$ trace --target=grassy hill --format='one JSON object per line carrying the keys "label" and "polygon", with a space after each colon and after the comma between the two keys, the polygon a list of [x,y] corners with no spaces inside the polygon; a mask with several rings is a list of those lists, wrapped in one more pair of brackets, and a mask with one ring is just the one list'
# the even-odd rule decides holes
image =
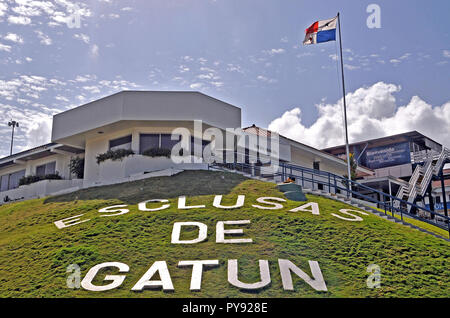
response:
{"label": "grassy hill", "polygon": [[[449,243],[424,233],[385,220],[371,214],[363,217],[363,222],[348,222],[330,215],[344,208],[354,208],[339,202],[309,195],[307,200],[317,202],[320,207],[320,216],[305,212],[287,212],[293,208],[299,206],[299,202],[288,201],[281,210],[260,210],[252,207],[258,197],[266,196],[283,197],[273,184],[247,179],[239,175],[221,172],[189,171],[170,177],[153,178],[130,183],[81,190],[72,194],[9,204],[0,208],[0,297],[449,297],[450,289]],[[74,262],[81,267],[82,277],[96,264],[113,261],[126,263],[131,268],[124,282],[118,289],[98,293],[79,289],[66,288],[66,267]],[[317,292],[294,274],[294,292],[283,291],[277,260],[282,258],[289,260],[310,275],[308,260],[318,261],[328,288],[328,292]],[[241,291],[227,282],[227,259],[239,259],[239,280],[250,283],[259,280],[258,259],[269,259],[272,281],[270,285],[256,294]],[[173,293],[149,290],[137,293],[130,290],[154,262],[166,260],[175,289]],[[187,245],[175,245],[170,242],[173,222],[196,221],[208,224],[208,240],[197,244]],[[215,244],[215,226],[218,221],[251,219],[251,224],[244,226],[245,236],[254,239],[252,244]],[[177,268],[179,260],[203,260],[218,259],[221,266],[204,272],[201,292],[189,292],[191,268]],[[143,212],[138,210],[137,203],[154,198],[169,199],[171,208],[156,212]],[[225,194],[223,204],[234,204],[238,194],[246,194],[245,206],[239,209],[227,210],[213,208],[212,203],[215,194]],[[370,289],[366,287],[367,268],[371,263],[381,267],[381,288]],[[98,209],[117,204],[128,204],[131,212],[115,217],[100,217]],[[91,221],[62,229],[57,229],[53,222],[80,214]],[[206,204],[205,209],[177,210],[177,198],[186,194],[191,205]],[[99,273],[96,283],[100,284],[105,274],[118,274],[113,271]],[[194,232],[182,237],[187,240]]]}

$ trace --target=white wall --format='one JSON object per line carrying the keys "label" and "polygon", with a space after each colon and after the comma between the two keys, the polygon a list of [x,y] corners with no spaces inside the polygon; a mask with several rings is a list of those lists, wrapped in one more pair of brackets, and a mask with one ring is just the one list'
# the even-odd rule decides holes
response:
{"label": "white wall", "polygon": [[[181,122],[175,121],[166,126],[158,126],[158,122],[148,122],[148,126],[141,126],[140,123],[130,122],[129,128],[105,134],[98,135],[94,138],[89,138],[86,140],[85,157],[85,169],[84,173],[85,185],[98,183],[102,183],[115,177],[120,178],[128,177],[133,174],[141,173],[145,171],[153,171],[176,167],[180,170],[180,166],[173,164],[171,160],[151,160],[152,158],[139,155],[139,142],[140,134],[155,133],[172,133],[174,128],[183,127],[187,128],[193,135],[193,123]],[[135,152],[136,155],[124,158],[122,163],[119,161],[114,161],[108,160],[97,165],[96,156],[109,150],[109,141],[114,139],[122,137],[132,135],[131,149]],[[203,130],[208,129],[204,125]]]}
{"label": "white wall", "polygon": [[224,129],[241,127],[241,109],[198,92],[150,92],[124,91],[53,116],[52,140],[66,144],[70,144],[74,146],[84,146],[85,139],[82,135],[97,128],[123,121],[187,121],[200,120],[209,125]]}

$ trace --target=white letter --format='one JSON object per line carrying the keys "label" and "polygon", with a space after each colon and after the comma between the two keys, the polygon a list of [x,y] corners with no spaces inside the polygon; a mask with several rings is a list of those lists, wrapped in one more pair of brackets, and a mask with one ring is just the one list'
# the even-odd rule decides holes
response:
{"label": "white letter", "polygon": [[261,281],[256,283],[251,284],[243,283],[238,279],[238,265],[236,259],[231,259],[233,260],[228,260],[228,282],[234,286],[243,289],[249,290],[253,290],[260,289],[268,285],[271,281],[268,260],[259,260],[259,265]]}
{"label": "white letter", "polygon": [[261,198],[257,198],[256,201],[263,204],[274,205],[271,207],[266,207],[258,205],[251,205],[255,208],[266,210],[273,210],[282,209],[283,207],[283,205],[278,203],[268,201],[266,200],[270,200],[282,202],[286,202],[286,200],[281,198],[275,197],[259,197]]}
{"label": "white letter", "polygon": [[[86,222],[90,220],[90,219],[79,221],[81,216],[85,214],[81,214],[79,215],[78,215],[60,220],[55,222],[54,223],[58,229],[60,229],[72,226],[78,224]],[[77,222],[78,221],[80,222]]]}
{"label": "white letter", "polygon": [[205,205],[191,206],[186,206],[186,197],[184,196],[180,196],[178,200],[178,209],[184,209],[205,208]]}
{"label": "white letter", "polygon": [[381,9],[379,5],[375,4],[371,4],[367,6],[366,11],[367,13],[371,13],[373,14],[369,15],[366,21],[367,27],[371,29],[374,28],[381,28]]}
{"label": "white letter", "polygon": [[[127,207],[127,205],[114,205],[116,206],[112,206],[100,209],[99,212],[102,213],[109,213],[121,211],[119,213],[107,215],[101,215],[101,217],[105,217],[116,216],[128,213],[130,211],[127,209],[117,209],[115,208],[120,208]],[[114,210],[107,210],[109,209],[116,209]]]}
{"label": "white letter", "polygon": [[[172,131],[171,140],[176,140],[176,136],[181,136],[181,140],[172,147],[171,154],[171,160],[176,164],[191,163],[191,159],[190,155],[192,151],[190,148],[191,142],[191,136],[190,131],[186,128],[179,127]],[[182,149],[183,151],[182,155],[179,154]]]}
{"label": "white letter", "polygon": [[[134,286],[133,285],[132,291],[141,291],[145,288],[153,289],[157,289],[161,287],[165,291],[173,291],[174,289],[168,269],[165,261],[156,261]],[[150,280],[156,272],[158,272],[161,280]]]}
{"label": "white letter", "polygon": [[204,266],[214,267],[219,265],[219,261],[217,260],[202,260],[200,261],[181,261],[178,263],[178,267],[181,267],[192,266],[192,274],[190,286],[190,290],[193,291],[199,291],[201,290],[201,286],[203,267]]}
{"label": "white letter", "polygon": [[114,289],[122,284],[126,276],[124,275],[106,275],[104,279],[106,281],[112,280],[112,283],[102,286],[97,286],[92,284],[92,281],[97,274],[100,269],[110,267],[115,267],[119,269],[119,272],[128,272],[130,268],[126,264],[118,262],[107,262],[96,265],[90,269],[82,281],[81,286],[85,289],[91,291],[104,291]]}
{"label": "white letter", "polygon": [[[171,239],[171,243],[174,244],[193,244],[198,243],[204,241],[207,237],[207,227],[205,224],[198,222],[175,222],[173,228]],[[182,225],[183,226],[197,226],[199,229],[199,234],[197,239],[189,240],[185,240],[181,241],[180,238],[180,234]]]}
{"label": "white letter", "polygon": [[238,195],[237,201],[235,205],[231,206],[225,206],[221,205],[222,195],[216,195],[213,202],[213,206],[218,208],[227,209],[232,209],[239,208],[243,206],[245,201],[245,195]]}
{"label": "white letter", "polygon": [[332,215],[340,219],[348,221],[362,221],[364,220],[360,217],[352,214],[347,211],[350,211],[362,214],[363,215],[368,215],[367,213],[360,211],[348,209],[342,209],[338,211],[342,213],[350,216],[354,218],[346,218],[333,213],[330,215]]}
{"label": "white letter", "polygon": [[249,224],[251,220],[240,220],[238,221],[219,221],[216,226],[216,243],[252,243],[252,239],[225,239],[225,234],[243,234],[243,230],[241,229],[237,229],[225,230],[224,228],[224,224],[231,225],[245,224]]}
{"label": "white letter", "polygon": [[319,265],[317,261],[308,261],[310,266],[311,272],[314,279],[312,279],[304,272],[291,262],[289,260],[279,259],[280,274],[282,278],[282,282],[284,290],[294,290],[293,285],[291,274],[291,271],[301,278],[309,285],[313,288],[318,291],[328,291],[320,269]]}
{"label": "white letter", "polygon": [[[289,211],[292,212],[296,212],[300,211],[307,212],[312,212],[313,215],[320,215],[319,208],[318,204],[315,202],[310,202],[308,203],[298,207],[291,210]],[[308,209],[306,208],[311,207],[311,209]]]}
{"label": "white letter", "polygon": [[147,211],[152,212],[156,211],[163,210],[170,207],[170,204],[165,204],[158,208],[150,209],[147,208],[146,205],[149,202],[157,202],[166,203],[170,201],[163,199],[151,199],[153,200],[149,200],[139,203],[138,205],[138,209],[141,211]]}

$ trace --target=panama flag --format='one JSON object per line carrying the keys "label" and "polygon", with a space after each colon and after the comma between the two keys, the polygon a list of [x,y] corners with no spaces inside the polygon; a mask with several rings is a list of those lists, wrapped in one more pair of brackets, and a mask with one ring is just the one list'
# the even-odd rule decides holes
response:
{"label": "panama flag", "polygon": [[304,45],[307,45],[337,40],[336,39],[336,26],[338,17],[334,17],[334,18],[326,20],[318,21],[314,23],[305,31],[306,33],[305,38],[303,42]]}

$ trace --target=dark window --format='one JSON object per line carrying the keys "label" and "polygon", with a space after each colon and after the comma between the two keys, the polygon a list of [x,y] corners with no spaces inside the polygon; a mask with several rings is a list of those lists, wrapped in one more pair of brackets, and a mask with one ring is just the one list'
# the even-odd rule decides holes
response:
{"label": "dark window", "polygon": [[8,190],[9,180],[9,175],[5,175],[1,176],[1,184],[0,191],[6,191]]}
{"label": "dark window", "polygon": [[158,134],[141,134],[140,137],[140,149],[139,147],[140,153],[142,153],[149,149],[155,148],[159,148],[160,142],[159,144],[160,135]]}
{"label": "dark window", "polygon": [[323,190],[324,189],[323,184],[318,184],[318,190]]}
{"label": "dark window", "polygon": [[25,176],[25,170],[21,170],[21,171],[16,172],[9,175],[9,189],[14,189],[18,187],[19,185],[19,180],[23,177]]}
{"label": "dark window", "polygon": [[204,140],[200,140],[197,138],[193,139],[195,138],[192,136],[191,137],[191,146],[190,144],[191,150],[191,155],[194,155],[194,149],[195,151],[194,144],[196,142],[200,144],[201,144],[202,148],[202,153],[196,155],[201,156],[203,155],[203,151],[206,146],[210,143],[210,141]]}
{"label": "dark window", "polygon": [[438,197],[435,197],[435,203],[441,203],[441,199],[440,196],[436,196]]}
{"label": "dark window", "polygon": [[171,149],[181,140],[181,136],[177,135],[178,139],[174,140],[172,140],[172,135],[170,134],[161,134],[161,148],[167,149]]}
{"label": "dark window", "polygon": [[44,176],[50,174],[54,174],[56,171],[56,162],[52,162],[42,165],[36,167],[36,176]]}
{"label": "dark window", "polygon": [[314,162],[313,163],[313,169],[318,170],[320,170],[320,162],[316,162],[318,161]]}
{"label": "dark window", "polygon": [[127,149],[131,149],[132,136],[130,135],[128,136],[127,136],[115,139],[109,141],[109,148],[115,150],[113,149],[118,149],[122,148]]}
{"label": "dark window", "polygon": [[42,166],[38,166],[36,169],[36,176],[44,176],[45,174],[45,165],[40,165]]}

